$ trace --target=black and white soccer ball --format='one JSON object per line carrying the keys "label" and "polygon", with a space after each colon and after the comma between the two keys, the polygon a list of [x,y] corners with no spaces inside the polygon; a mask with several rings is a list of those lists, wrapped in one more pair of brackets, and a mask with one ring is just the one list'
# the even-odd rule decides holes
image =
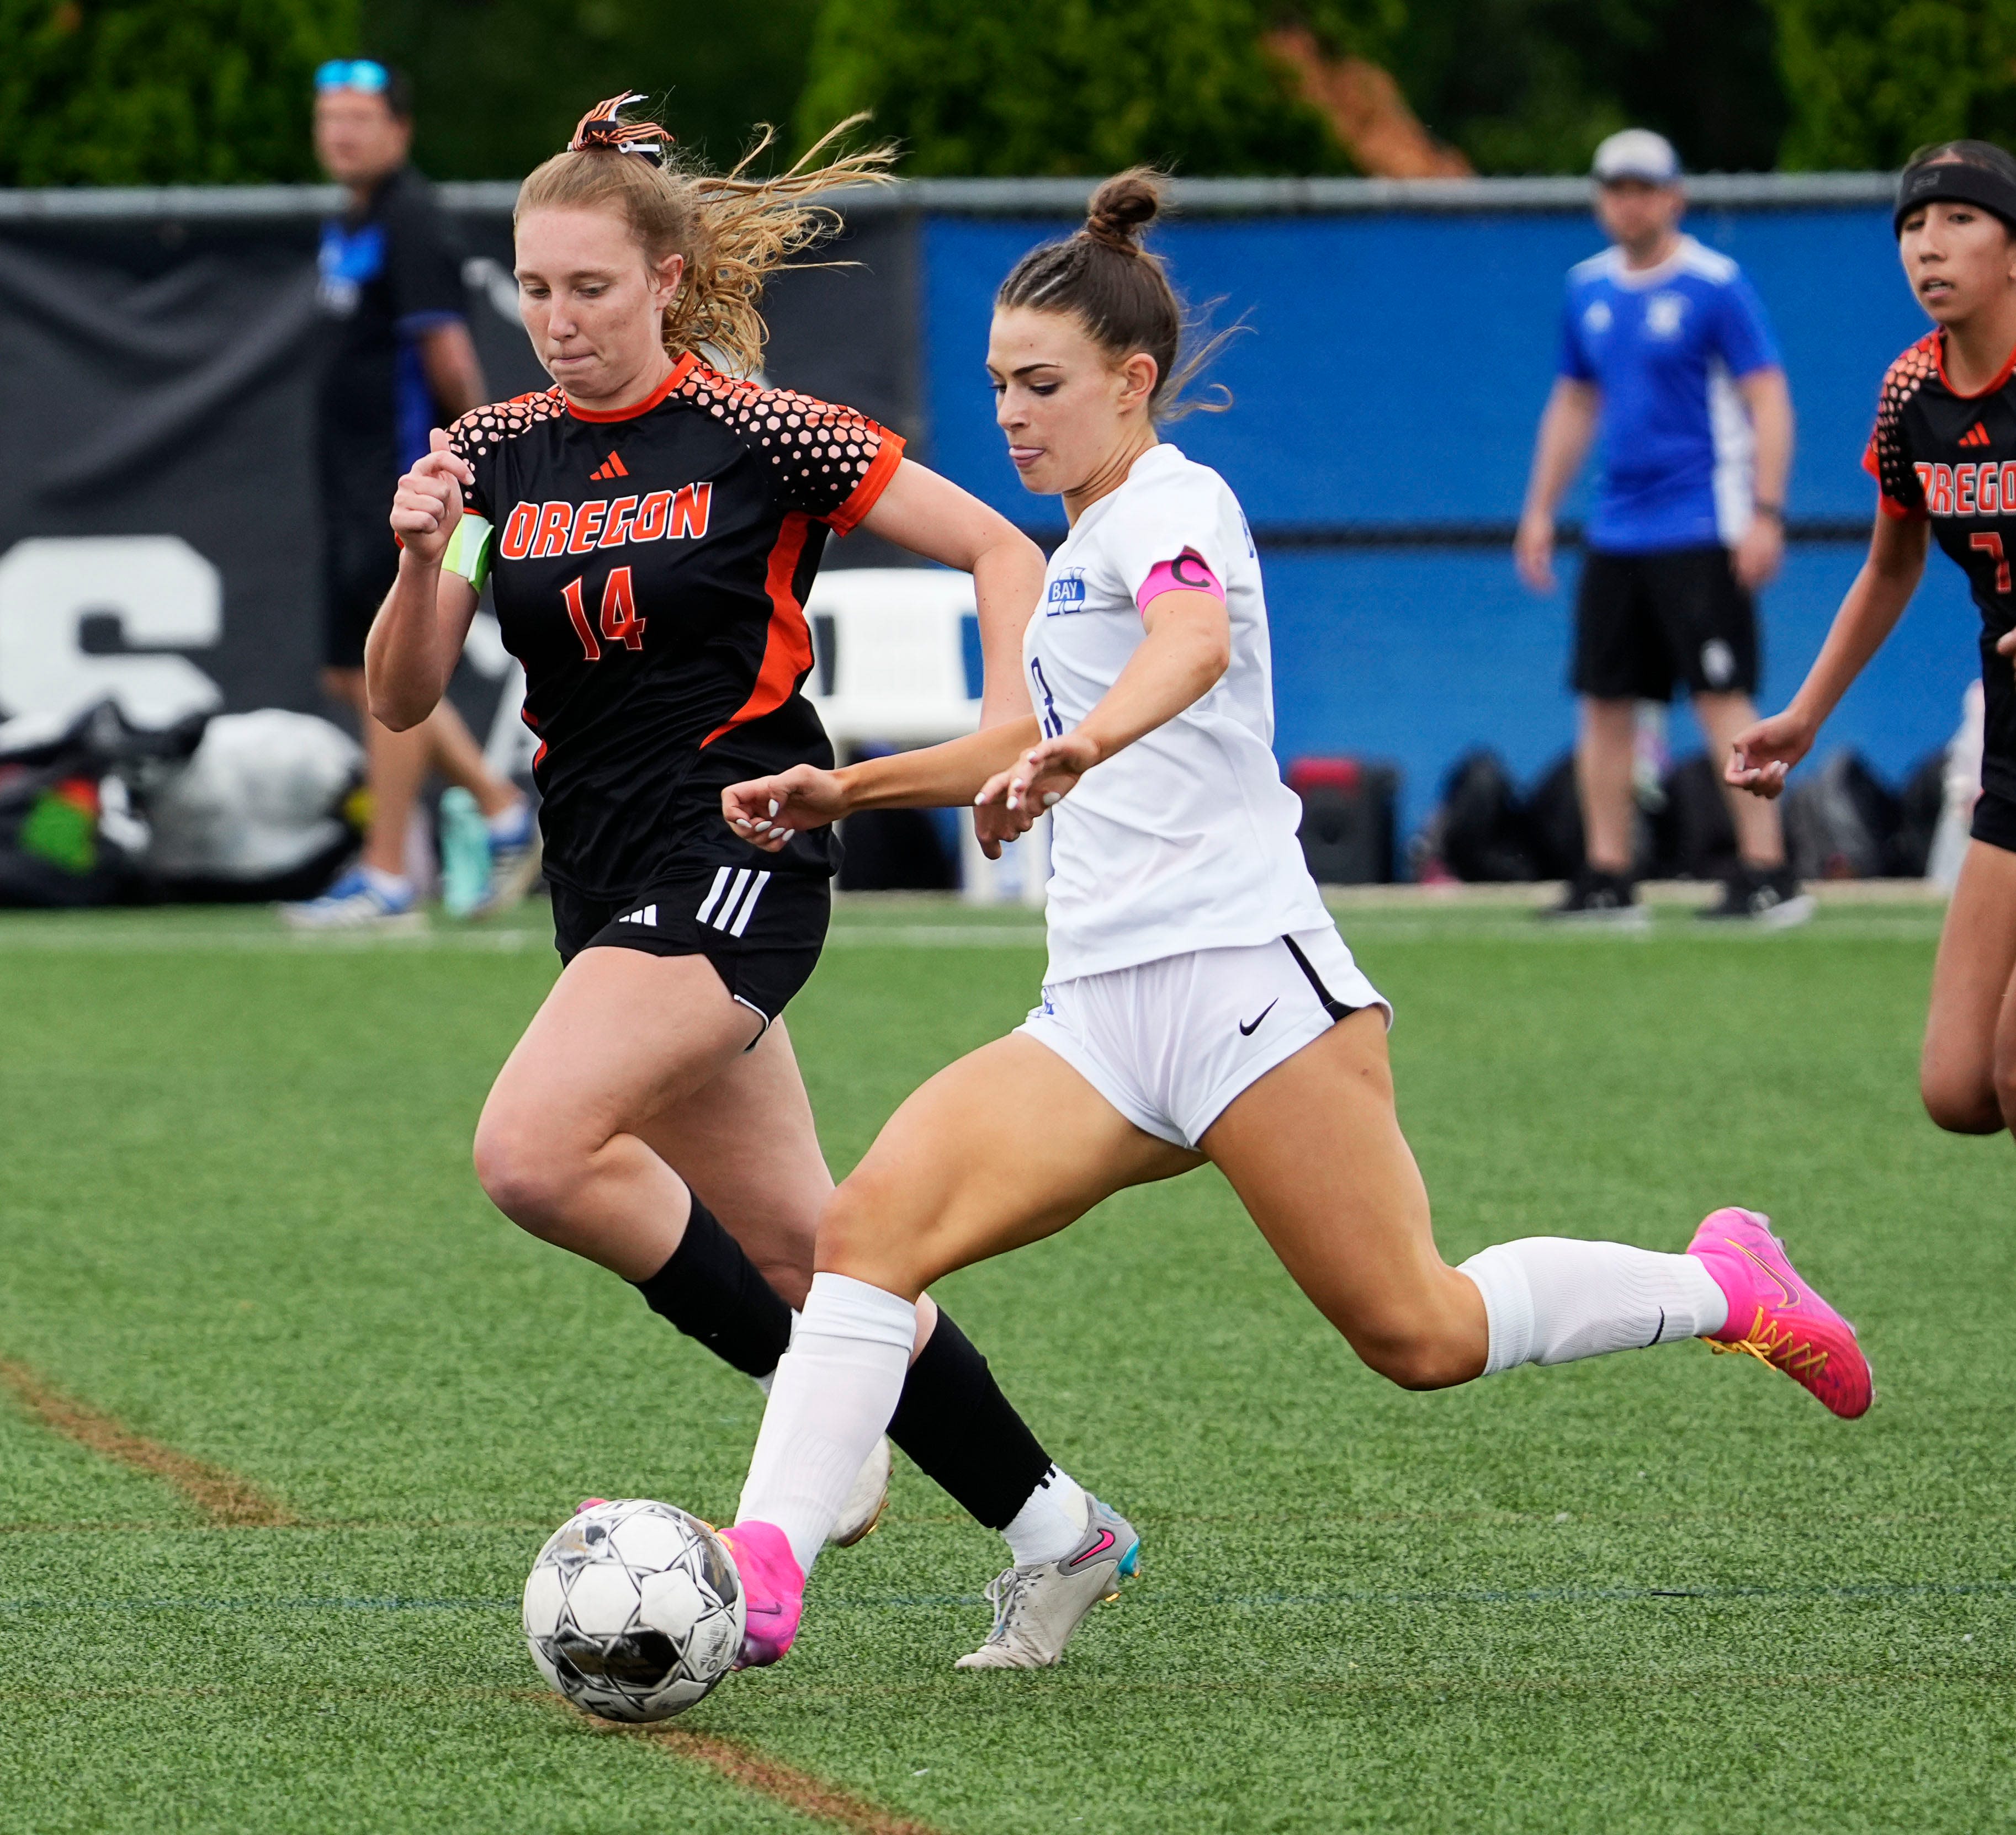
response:
{"label": "black and white soccer ball", "polygon": [[571,1703],[602,1718],[625,1722],[653,1722],[680,1714],[704,1698],[736,1663],[745,1629],[745,1603],[733,1559],[709,1525],[673,1506],[646,1499],[603,1501],[584,1509],[556,1531],[540,1552],[524,1589],[523,1623],[532,1658],[550,1684]]}

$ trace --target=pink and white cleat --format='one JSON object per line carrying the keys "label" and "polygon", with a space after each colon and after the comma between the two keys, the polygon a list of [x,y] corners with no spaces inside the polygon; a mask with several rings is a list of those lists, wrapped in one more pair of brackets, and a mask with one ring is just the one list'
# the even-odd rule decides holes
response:
{"label": "pink and white cleat", "polygon": [[1799,1276],[1763,1215],[1734,1207],[1712,1212],[1700,1225],[1687,1251],[1702,1261],[1728,1300],[1728,1318],[1722,1330],[1707,1335],[1712,1351],[1747,1354],[1785,1373],[1839,1417],[1852,1419],[1867,1412],[1874,1398],[1873,1375],[1852,1326]]}
{"label": "pink and white cleat", "polygon": [[733,1560],[743,1591],[746,1611],[744,1640],[736,1669],[776,1664],[787,1654],[795,1638],[802,1614],[805,1578],[783,1531],[768,1523],[751,1520],[716,1533]]}

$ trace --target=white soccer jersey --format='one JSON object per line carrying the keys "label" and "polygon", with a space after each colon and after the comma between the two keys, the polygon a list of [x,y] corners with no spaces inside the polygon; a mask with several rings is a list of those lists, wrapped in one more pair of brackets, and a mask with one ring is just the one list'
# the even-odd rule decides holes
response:
{"label": "white soccer jersey", "polygon": [[1282,783],[1273,753],[1270,651],[1259,563],[1239,504],[1220,476],[1165,443],[1140,455],[1121,488],[1087,509],[1049,564],[1043,599],[1025,634],[1024,653],[1035,709],[1047,735],[1078,725],[1110,689],[1145,635],[1136,595],[1156,567],[1194,550],[1224,586],[1232,637],[1229,667],[1211,691],[1177,717],[1093,768],[1055,809],[1048,902],[1049,984],[1104,973],[1197,950],[1254,944],[1332,923],[1307,869],[1297,837],[1300,801]]}

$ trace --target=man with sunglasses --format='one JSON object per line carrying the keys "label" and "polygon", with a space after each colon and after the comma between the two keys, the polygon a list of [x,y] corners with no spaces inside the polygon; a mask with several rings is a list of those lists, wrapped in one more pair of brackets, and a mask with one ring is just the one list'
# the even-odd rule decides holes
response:
{"label": "man with sunglasses", "polygon": [[412,131],[410,90],[404,75],[371,59],[333,59],[316,71],[313,135],[319,163],[350,194],[346,210],[324,224],[319,257],[324,349],[316,406],[319,480],[324,520],[325,689],[357,711],[365,743],[373,812],[362,858],[319,899],[286,908],[290,922],[304,929],[380,927],[416,923],[416,889],[406,870],[406,840],[412,812],[430,772],[472,791],[488,821],[491,851],[491,909],[518,895],[536,869],[536,828],[527,798],[489,771],[468,729],[446,701],[420,726],[396,735],[371,719],[365,708],[363,654],[365,632],[397,574],[398,552],[387,518],[398,477],[429,448],[429,433],[489,398],[466,322],[459,246],[425,180],[407,163]]}

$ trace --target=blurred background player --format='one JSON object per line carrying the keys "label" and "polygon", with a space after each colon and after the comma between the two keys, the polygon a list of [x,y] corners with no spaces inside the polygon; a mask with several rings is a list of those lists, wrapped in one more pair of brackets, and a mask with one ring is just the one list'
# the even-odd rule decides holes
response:
{"label": "blurred background player", "polygon": [[[1679,232],[1685,202],[1677,154],[1661,135],[1633,128],[1606,139],[1595,153],[1596,215],[1614,246],[1571,271],[1564,308],[1560,372],[1543,417],[1514,552],[1520,574],[1535,591],[1552,591],[1555,513],[1600,431],[1604,466],[1578,590],[1572,684],[1582,702],[1576,758],[1586,862],[1551,916],[1643,922],[1633,878],[1636,702],[1671,700],[1676,681],[1686,683],[1715,757],[1752,720],[1760,655],[1753,594],[1777,573],[1783,556],[1784,499],[1794,436],[1789,390],[1761,304],[1733,261]],[[1788,868],[1775,809],[1729,792],[1740,863],[1708,917],[1781,925],[1802,921],[1813,909]]]}
{"label": "blurred background player", "polygon": [[324,224],[319,258],[325,351],[316,398],[316,453],[324,527],[325,690],[357,711],[365,750],[371,811],[361,859],[319,898],[286,908],[290,921],[303,927],[365,927],[407,917],[417,901],[406,852],[414,812],[430,772],[472,792],[486,820],[491,844],[491,888],[482,909],[493,909],[521,894],[537,869],[536,829],[528,799],[491,770],[464,722],[445,700],[416,728],[395,734],[371,718],[365,705],[365,636],[397,573],[398,550],[385,524],[386,502],[400,474],[427,450],[429,431],[482,402],[487,391],[466,319],[459,247],[424,179],[407,163],[412,131],[410,91],[403,75],[372,59],[326,63],[316,73],[313,135],[319,162],[351,195],[344,214]]}
{"label": "blurred background player", "polygon": [[1775,798],[1845,693],[1894,628],[1922,578],[1931,533],[1964,573],[1982,622],[1979,645],[1985,711],[1981,784],[1969,844],[1942,929],[1921,1057],[1921,1099],[1935,1123],[1949,1132],[1986,1135],[2016,1128],[2016,597],[2011,577],[2016,532],[2016,158],[1988,142],[1957,140],[1919,150],[1901,176],[1893,222],[1907,281],[1935,328],[1897,359],[1885,376],[1865,463],[1881,491],[1868,557],[1841,606],[1819,656],[1787,709],[1737,735],[1726,779],[1764,799]]}
{"label": "blurred background player", "polygon": [[[827,931],[837,851],[823,833],[776,855],[739,840],[722,821],[720,793],[730,781],[834,756],[804,687],[814,656],[804,610],[830,534],[860,528],[973,578],[992,723],[1028,714],[1017,646],[1042,582],[1042,552],[995,511],[905,455],[903,439],[852,409],[728,375],[698,357],[754,370],[767,333],[758,308],[764,279],[832,226],[812,198],[840,184],[878,178],[892,157],[885,147],[819,164],[830,135],[787,171],[762,180],[673,166],[662,127],[620,121],[628,94],[602,103],[520,187],[513,220],[521,318],[555,387],[470,412],[399,480],[391,517],[405,545],[366,652],[372,709],[401,730],[423,725],[438,707],[488,576],[506,646],[523,662],[561,973],[496,1078],[476,1130],[476,1170],[492,1202],[521,1227],[630,1281],[657,1315],[759,1382],[774,1372],[811,1279],[817,1218],[833,1187],[783,1013],[816,966]],[[1050,1462],[949,1315],[927,1308],[891,1438],[978,1520],[1004,1533],[1014,1559],[1053,1535],[1071,1480]],[[887,1495],[887,1449],[874,1447],[844,1475],[859,1504],[840,1541],[866,1533]]]}

